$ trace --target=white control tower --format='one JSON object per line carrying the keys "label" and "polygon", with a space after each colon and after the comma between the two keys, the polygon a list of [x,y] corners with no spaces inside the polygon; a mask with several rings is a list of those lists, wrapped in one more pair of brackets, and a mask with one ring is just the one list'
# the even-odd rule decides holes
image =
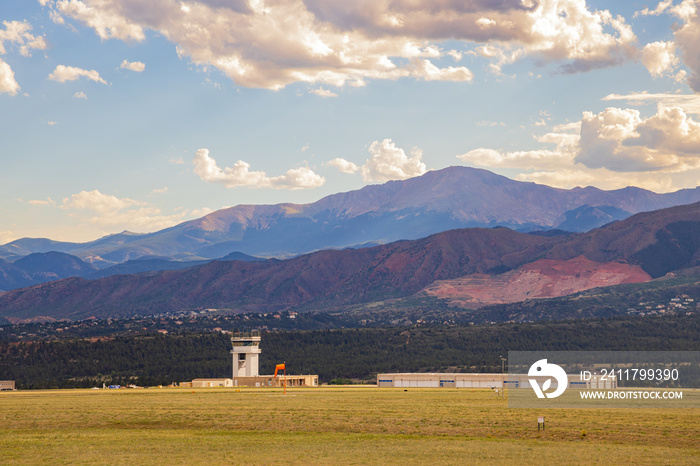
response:
{"label": "white control tower", "polygon": [[260,333],[241,333],[234,335],[231,339],[233,347],[231,352],[233,357],[233,377],[234,381],[238,377],[255,377],[259,376],[259,355],[261,351],[259,346],[261,339]]}

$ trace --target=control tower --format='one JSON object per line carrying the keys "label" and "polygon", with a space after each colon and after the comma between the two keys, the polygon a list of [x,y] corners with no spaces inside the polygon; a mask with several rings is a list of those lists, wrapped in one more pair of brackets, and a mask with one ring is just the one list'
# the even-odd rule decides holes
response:
{"label": "control tower", "polygon": [[251,332],[249,333],[237,333],[231,339],[233,348],[231,352],[233,359],[233,379],[240,377],[259,377],[259,360],[261,335],[257,332]]}

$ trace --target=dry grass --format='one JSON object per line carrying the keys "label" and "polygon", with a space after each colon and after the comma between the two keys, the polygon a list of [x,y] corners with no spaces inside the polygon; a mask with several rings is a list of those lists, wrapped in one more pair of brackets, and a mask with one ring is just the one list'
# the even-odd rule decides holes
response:
{"label": "dry grass", "polygon": [[[489,391],[459,389],[382,389],[361,387],[288,390],[286,397],[277,389],[156,389],[111,391],[79,390],[0,393],[0,421],[3,427],[0,439],[0,456],[4,463],[159,463],[226,462],[262,464],[277,461],[318,464],[417,463],[461,464],[468,461],[487,462],[508,460],[533,462],[545,460],[691,464],[700,462],[698,410],[620,410],[544,410],[508,409],[505,401],[491,396]],[[537,432],[537,415],[547,416],[547,431]]]}

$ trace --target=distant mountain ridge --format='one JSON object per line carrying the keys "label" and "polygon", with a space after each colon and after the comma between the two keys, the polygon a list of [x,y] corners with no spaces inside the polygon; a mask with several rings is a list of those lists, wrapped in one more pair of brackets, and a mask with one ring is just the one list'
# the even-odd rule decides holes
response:
{"label": "distant mountain ridge", "polygon": [[[100,270],[93,265],[85,262],[75,256],[54,251],[43,253],[32,253],[12,263],[7,262],[0,259],[0,292],[27,287],[64,278],[75,277],[94,279],[120,274],[130,274],[168,270],[177,270],[205,264],[212,260],[192,261],[174,261],[158,258],[143,258],[128,261]],[[227,261],[236,260],[254,262],[264,260],[238,252],[234,252],[217,260]]]}
{"label": "distant mountain ridge", "polygon": [[0,291],[4,291],[75,276],[87,276],[97,270],[93,265],[89,264],[74,256],[56,251],[52,251],[44,253],[32,253],[12,263],[7,262],[0,259]]}
{"label": "distant mountain ridge", "polygon": [[675,270],[700,266],[700,202],[636,215],[586,233],[552,236],[529,235],[502,228],[489,229],[475,228],[448,231],[417,240],[396,242],[369,248],[321,251],[289,259],[259,262],[215,261],[196,267],[137,275],[116,275],[97,280],[72,278],[0,294],[0,317],[26,319],[42,316],[76,319],[92,316],[119,316],[201,308],[226,308],[242,311],[261,311],[320,308],[377,301],[414,295],[437,281],[477,274],[497,275],[539,260],[569,261],[580,257],[600,263],[621,261],[640,267],[645,273],[639,276],[657,278]]}
{"label": "distant mountain ridge", "polygon": [[125,232],[82,244],[53,242],[49,240],[21,239],[0,247],[0,257],[17,257],[33,252],[61,251],[75,255],[101,268],[144,256],[162,256],[177,260],[199,260],[220,257],[234,251],[265,257],[286,257],[324,249],[354,247],[364,244],[383,244],[402,239],[418,239],[438,232],[461,228],[502,226],[521,231],[557,228],[581,232],[642,212],[700,201],[700,187],[662,194],[632,187],[610,191],[591,187],[566,190],[528,182],[515,181],[485,170],[465,167],[450,167],[410,179],[367,186],[358,190],[331,195],[311,204],[241,205],[217,211],[203,217],[156,232],[142,235]]}

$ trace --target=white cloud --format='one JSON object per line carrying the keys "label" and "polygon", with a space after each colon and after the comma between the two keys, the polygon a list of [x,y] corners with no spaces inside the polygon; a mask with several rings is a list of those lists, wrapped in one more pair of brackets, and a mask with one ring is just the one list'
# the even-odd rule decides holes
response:
{"label": "white cloud", "polygon": [[87,70],[75,67],[62,65],[58,65],[53,72],[49,75],[49,79],[59,82],[73,81],[83,77],[85,77],[90,80],[104,84],[107,84],[105,80],[100,77],[99,73],[95,70]]}
{"label": "white cloud", "polygon": [[62,0],[46,3],[53,15],[77,20],[92,28],[103,39],[143,41],[147,29],[156,31],[175,44],[180,57],[188,57],[196,64],[216,67],[241,86],[277,89],[295,82],[335,85],[364,85],[368,79],[396,79],[410,76],[418,79],[468,81],[472,79],[471,71],[464,67],[441,67],[430,59],[449,55],[458,60],[462,54],[453,50],[441,52],[440,45],[449,41],[488,43],[503,53],[494,55],[494,69],[499,72],[507,57],[535,56],[539,63],[557,62],[565,72],[576,72],[616,64],[634,56],[636,38],[624,19],[603,11],[588,10],[585,0],[498,1],[477,0],[470,2],[419,0],[381,0],[346,2],[331,0],[222,1],[206,0],[185,3],[178,0],[154,0],[145,8],[142,0]]}
{"label": "white cloud", "polygon": [[658,16],[668,9],[673,4],[673,0],[666,0],[659,2],[654,10],[650,10],[646,6],[643,10],[635,12],[634,15],[635,18],[639,16]]}
{"label": "white cloud", "polygon": [[227,188],[244,187],[287,189],[300,189],[320,187],[325,183],[325,179],[307,167],[302,167],[288,170],[283,176],[268,177],[266,173],[261,171],[250,171],[250,164],[239,160],[231,167],[220,168],[215,160],[209,154],[209,150],[204,148],[196,151],[193,162],[194,166],[194,171],[203,181],[224,184]]}
{"label": "white cloud", "polygon": [[19,85],[15,79],[13,70],[6,62],[0,59],[0,93],[6,93],[12,95],[16,95],[20,89]]}
{"label": "white cloud", "polygon": [[403,149],[398,148],[391,139],[385,139],[382,141],[375,141],[370,144],[369,151],[371,156],[360,169],[363,178],[365,182],[378,181],[380,182],[392,180],[400,180],[422,175],[427,171],[426,165],[421,161],[422,153],[419,149],[415,148],[411,151],[411,157],[407,156]]}
{"label": "white cloud", "polygon": [[[43,36],[34,36],[31,32],[32,26],[26,21],[3,21],[1,25],[5,26],[0,30],[0,55],[5,55],[8,51],[6,44],[17,47],[20,54],[26,57],[31,56],[31,50],[36,49],[43,50],[47,48],[46,42]],[[21,88],[15,79],[14,72],[8,63],[0,58],[0,93],[6,93],[12,95],[16,95]]]}
{"label": "white cloud", "polygon": [[308,91],[320,97],[328,98],[332,97],[336,97],[339,95],[335,93],[322,87]]}
{"label": "white cloud", "polygon": [[611,107],[598,114],[584,112],[582,120],[580,150],[575,160],[591,168],[606,168],[610,170],[621,172],[650,171],[686,171],[700,166],[700,125],[679,108],[660,107],[655,115],[646,119],[642,118],[639,111],[634,109],[623,109]]}
{"label": "white cloud", "polygon": [[162,188],[156,188],[152,190],[152,193],[165,193],[168,191],[168,187],[164,187]]}
{"label": "white cloud", "polygon": [[513,151],[507,152],[486,148],[478,148],[457,156],[461,160],[473,165],[485,167],[500,167],[526,169],[557,168],[563,168],[572,166],[578,149],[580,124],[574,123],[555,126],[553,132],[547,133],[536,138],[538,142],[555,145],[556,149],[541,149],[525,151]]}
{"label": "white cloud", "polygon": [[78,99],[82,99],[87,100],[87,96],[83,91],[79,91],[75,93],[74,93],[73,97]]}
{"label": "white cloud", "polygon": [[138,205],[144,205],[146,204],[129,198],[120,199],[115,196],[103,194],[97,189],[92,191],[82,191],[69,197],[64,198],[61,208],[66,209],[86,209],[105,214],[110,213]]}
{"label": "white cloud", "polygon": [[675,50],[676,46],[674,42],[653,42],[644,46],[641,58],[644,65],[653,77],[660,77],[673,71],[674,67],[678,64],[678,60],[675,55]]}
{"label": "white cloud", "polygon": [[51,120],[46,123],[50,126],[53,126],[57,124],[57,122],[52,120]]}
{"label": "white cloud", "polygon": [[470,164],[491,168],[504,168],[522,170],[515,179],[542,183],[564,188],[592,185],[605,189],[615,189],[631,185],[640,186],[657,191],[669,191],[685,187],[695,187],[700,176],[700,124],[687,115],[681,108],[659,106],[655,115],[644,119],[638,110],[632,109],[609,108],[597,114],[584,112],[582,120],[555,126],[552,132],[535,137],[539,143],[556,145],[555,149],[539,149],[524,151],[503,151],[487,148],[475,149],[456,157]]}
{"label": "white cloud", "polygon": [[491,149],[483,148],[479,148],[457,156],[460,159],[473,165],[485,167],[502,167],[526,169],[539,166],[560,167],[571,166],[572,159],[568,154],[550,150],[539,150],[521,151],[503,152]]}
{"label": "white cloud", "polygon": [[691,20],[697,13],[697,4],[696,0],[684,0],[677,4],[668,10],[681,19],[687,21]]}
{"label": "white cloud", "polygon": [[603,98],[602,101],[623,100],[629,104],[627,105],[638,106],[650,104],[659,105],[666,107],[677,107],[681,108],[687,113],[700,114],[700,95],[694,94],[680,94],[658,93],[650,93],[642,92],[640,93],[632,93],[624,95],[616,94],[610,94]]}
{"label": "white cloud", "polygon": [[19,51],[21,55],[26,57],[31,56],[31,49],[46,50],[47,44],[43,36],[35,36],[31,33],[32,27],[27,21],[3,21],[4,29],[0,29],[0,55],[6,54],[7,50],[4,43],[7,42],[15,45],[19,47]]}
{"label": "white cloud", "polygon": [[471,81],[473,78],[473,74],[467,67],[453,67],[439,68],[426,59],[416,59],[412,61],[413,67],[413,76],[420,77],[426,81]]}
{"label": "white cloud", "polygon": [[31,200],[27,201],[27,202],[32,205],[43,206],[55,205],[55,201],[49,197],[48,196],[46,200]]}
{"label": "white cloud", "polygon": [[141,41],[146,38],[142,27],[131,20],[124,13],[127,8],[133,7],[132,13],[138,15],[139,13],[147,15],[149,8],[159,8],[158,3],[162,5],[166,3],[174,4],[175,2],[152,2],[153,4],[146,8],[134,1],[125,1],[123,6],[116,2],[100,0],[88,3],[78,0],[59,0],[54,5],[50,1],[50,7],[55,8],[53,12],[79,20],[95,30],[99,37],[104,40],[113,38],[128,41]]}
{"label": "white cloud", "polygon": [[172,226],[182,221],[186,215],[186,211],[171,215],[163,215],[160,209],[147,203],[127,198],[119,198],[115,196],[103,194],[98,190],[79,192],[63,199],[61,209],[73,211],[86,211],[94,212],[94,216],[88,218],[88,222],[107,227],[117,227],[137,231],[154,231]]}
{"label": "white cloud", "polygon": [[359,168],[356,164],[346,160],[342,158],[335,158],[325,163],[325,165],[332,166],[338,169],[340,172],[348,174],[353,174],[357,172]]}
{"label": "white cloud", "polygon": [[464,55],[460,52],[456,50],[450,50],[445,53],[450,56],[451,56],[453,60],[457,62],[462,60],[463,56]]}
{"label": "white cloud", "polygon": [[382,141],[374,141],[369,145],[370,158],[361,166],[342,158],[336,158],[325,163],[325,165],[333,166],[343,173],[352,174],[360,172],[365,182],[381,182],[393,180],[401,180],[422,175],[427,171],[426,165],[421,161],[422,153],[418,148],[412,148],[410,157],[389,138]]}
{"label": "white cloud", "polygon": [[142,62],[138,61],[134,62],[130,62],[124,59],[119,68],[126,69],[136,72],[143,72],[145,69],[145,64]]}
{"label": "white cloud", "polygon": [[[680,49],[680,56],[685,66],[691,71],[689,75],[685,70],[681,70],[673,77],[677,81],[686,81],[694,91],[700,92],[700,8],[697,0],[684,0],[675,6],[671,0],[659,2],[654,10],[645,9],[635,13],[635,16],[659,15],[665,13],[669,13],[681,19],[681,25],[674,25],[675,44],[666,46],[668,50],[673,46],[674,54],[669,56],[659,55],[665,53],[657,44],[657,50],[647,50],[646,46],[643,52],[648,55],[647,59],[661,68],[663,61],[673,60],[669,69],[662,69],[660,73],[655,74],[645,61],[644,64],[654,76],[658,76],[676,66],[675,48]],[[656,58],[662,59],[660,63]]]}
{"label": "white cloud", "polygon": [[670,10],[685,22],[682,26],[675,31],[674,35],[679,48],[681,52],[681,56],[684,63],[690,70],[690,74],[687,78],[687,82],[695,92],[700,92],[700,10],[696,1],[689,0],[685,0],[681,3]]}

